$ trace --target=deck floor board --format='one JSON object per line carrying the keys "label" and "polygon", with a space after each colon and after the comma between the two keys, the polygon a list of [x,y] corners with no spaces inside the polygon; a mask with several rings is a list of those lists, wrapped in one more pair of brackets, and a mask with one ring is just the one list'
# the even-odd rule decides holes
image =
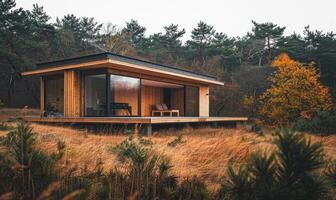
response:
{"label": "deck floor board", "polygon": [[147,124],[155,124],[178,123],[192,123],[213,122],[241,122],[249,120],[245,117],[67,117],[69,118],[61,117],[50,117],[46,118],[36,117],[26,117],[25,119],[30,122],[44,122],[67,123],[105,123],[128,124],[136,124],[140,123]]}

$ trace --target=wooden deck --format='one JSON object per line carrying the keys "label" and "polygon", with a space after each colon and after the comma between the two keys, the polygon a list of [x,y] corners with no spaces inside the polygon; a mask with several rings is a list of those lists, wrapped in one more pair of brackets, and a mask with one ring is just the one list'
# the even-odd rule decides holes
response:
{"label": "wooden deck", "polygon": [[30,122],[43,122],[66,123],[104,123],[109,124],[107,123],[116,124],[158,124],[181,123],[192,123],[213,122],[243,122],[249,119],[246,117],[67,117],[69,118],[61,117],[50,117],[46,118],[36,117],[25,117],[26,120]]}

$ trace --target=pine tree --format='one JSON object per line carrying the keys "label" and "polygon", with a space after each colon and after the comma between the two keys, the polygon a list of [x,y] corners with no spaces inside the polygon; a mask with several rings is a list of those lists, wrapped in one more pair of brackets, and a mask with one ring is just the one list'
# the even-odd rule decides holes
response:
{"label": "pine tree", "polygon": [[253,25],[251,37],[256,38],[254,39],[259,39],[263,40],[264,44],[265,49],[266,48],[268,56],[267,55],[267,60],[269,64],[270,64],[273,58],[273,51],[276,46],[278,39],[282,36],[285,29],[285,27],[281,27],[275,24],[269,22],[267,23],[258,23],[254,21],[252,21]]}
{"label": "pine tree", "polygon": [[205,23],[206,22],[200,21],[197,25],[197,27],[192,30],[192,32],[191,36],[192,40],[187,40],[187,44],[191,50],[195,53],[197,60],[198,60],[203,63],[205,61],[208,54],[207,50],[209,48],[214,36],[215,32],[214,27]]}
{"label": "pine tree", "polygon": [[143,46],[145,42],[145,36],[146,28],[142,26],[138,23],[138,21],[132,19],[130,22],[126,22],[126,26],[123,30],[124,32],[128,34],[130,40],[134,47],[139,50],[142,50]]}

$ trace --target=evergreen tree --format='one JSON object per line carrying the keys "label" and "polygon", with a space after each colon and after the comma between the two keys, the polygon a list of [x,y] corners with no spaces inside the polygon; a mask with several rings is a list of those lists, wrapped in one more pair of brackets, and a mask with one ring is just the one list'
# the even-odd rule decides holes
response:
{"label": "evergreen tree", "polygon": [[126,26],[123,31],[128,34],[129,39],[133,46],[140,51],[144,49],[143,48],[145,43],[145,36],[146,28],[140,25],[139,24],[137,21],[132,19],[130,22],[126,22]]}
{"label": "evergreen tree", "polygon": [[236,40],[237,39],[228,37],[226,34],[222,33],[215,33],[214,37],[211,44],[211,48],[210,51],[212,56],[220,55],[221,59],[221,63],[222,67],[224,67],[225,72],[231,72],[235,69],[233,68],[239,66],[241,63],[241,53],[237,47],[236,44]]}
{"label": "evergreen tree", "polygon": [[202,21],[200,21],[197,25],[197,27],[192,30],[191,35],[192,40],[187,40],[187,44],[193,55],[194,54],[196,58],[196,59],[203,63],[208,55],[208,51],[215,34],[215,31],[213,26],[209,25]]}
{"label": "evergreen tree", "polygon": [[179,30],[177,24],[172,24],[168,26],[166,26],[164,27],[165,31],[165,34],[163,35],[166,45],[166,47],[170,53],[174,55],[176,57],[180,51],[182,46],[182,42],[181,39],[184,35],[185,33],[185,29]]}
{"label": "evergreen tree", "polygon": [[[48,59],[50,54],[50,38],[52,38],[54,28],[47,23],[49,18],[43,10],[43,8],[35,4],[32,11],[26,11],[21,8],[16,8],[15,0],[6,0],[0,2],[0,50],[1,79],[0,82],[4,87],[2,88],[7,89],[7,97],[4,101],[6,105],[13,106],[13,95],[15,95],[14,86],[21,81],[21,77],[20,72],[24,70],[31,69],[33,64],[42,60]],[[35,97],[35,102],[38,102],[38,98],[34,95],[35,91],[32,87],[33,82],[27,82],[21,85],[31,96]]]}
{"label": "evergreen tree", "polygon": [[268,64],[270,64],[273,58],[273,51],[277,44],[278,39],[282,36],[285,29],[285,27],[281,27],[275,24],[269,22],[265,23],[258,23],[254,21],[252,21],[252,22],[254,26],[252,29],[252,34],[249,35],[253,38],[263,40],[264,44],[264,48],[266,49],[268,55],[267,58]]}
{"label": "evergreen tree", "polygon": [[94,18],[90,18],[86,17],[79,18],[72,14],[68,14],[61,19],[57,18],[55,26],[56,26],[58,32],[58,36],[57,40],[58,44],[58,53],[59,57],[69,57],[79,55],[84,53],[86,54],[91,53],[97,51],[96,44],[98,39],[98,35],[103,25],[95,22]]}

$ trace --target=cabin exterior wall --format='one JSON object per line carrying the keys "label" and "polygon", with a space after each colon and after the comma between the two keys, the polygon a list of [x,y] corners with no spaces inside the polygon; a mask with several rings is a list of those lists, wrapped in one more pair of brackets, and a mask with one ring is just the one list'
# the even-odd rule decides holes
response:
{"label": "cabin exterior wall", "polygon": [[[84,80],[83,71],[73,69],[69,70],[64,70],[64,117],[84,117]],[[146,86],[141,86],[141,99],[141,116],[151,116],[151,105],[158,103],[163,103],[163,91],[160,91],[164,88],[153,88]],[[192,86],[199,89],[198,109],[199,107],[198,115],[201,117],[209,117],[209,86],[205,85],[200,85],[192,84]],[[180,89],[176,89],[171,91],[171,107],[174,109],[179,109],[182,117],[185,112],[185,104],[189,103],[182,100],[185,98],[183,88]],[[45,77],[40,77],[40,89],[41,101],[40,105],[41,113],[45,110],[46,105],[45,104]],[[158,78],[154,77],[147,76],[143,77],[139,73],[138,78],[144,78],[158,81]],[[183,85],[188,85],[182,81],[173,80],[169,80],[170,83],[180,84]],[[114,74],[128,75],[128,72],[117,71],[119,72]],[[130,73],[131,77],[133,77],[137,74]],[[117,72],[111,70],[110,73]]]}
{"label": "cabin exterior wall", "polygon": [[67,70],[65,71],[64,72],[64,116],[67,117],[80,117],[82,113],[81,108],[81,87],[80,74],[78,71],[72,70]]}
{"label": "cabin exterior wall", "polygon": [[209,115],[209,86],[200,86],[199,89],[199,116],[202,117],[208,117]]}

